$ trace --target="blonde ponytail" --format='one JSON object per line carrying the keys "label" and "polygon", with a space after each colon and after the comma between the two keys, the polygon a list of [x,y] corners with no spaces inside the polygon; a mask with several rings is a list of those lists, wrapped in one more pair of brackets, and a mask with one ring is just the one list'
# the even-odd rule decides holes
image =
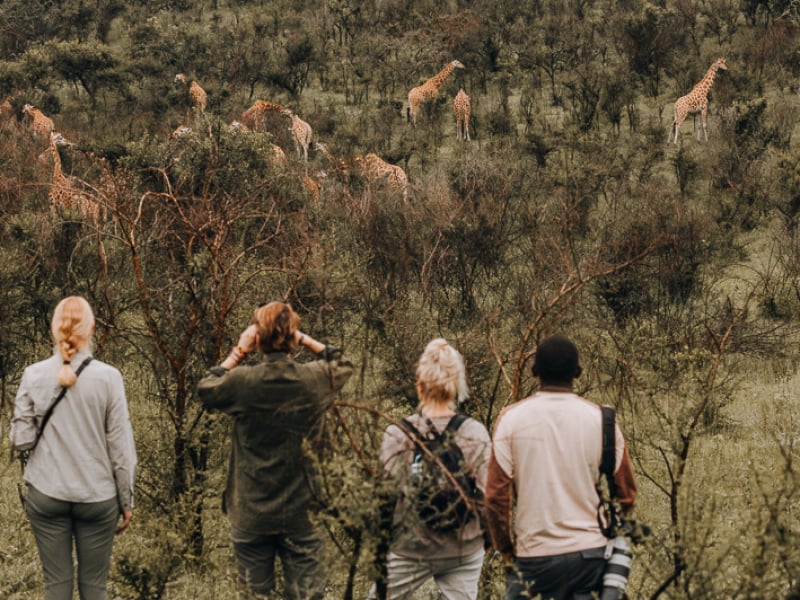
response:
{"label": "blonde ponytail", "polygon": [[91,307],[84,298],[77,296],[70,296],[62,300],[57,306],[54,312],[51,324],[51,333],[57,349],[62,359],[62,365],[58,374],[58,382],[60,386],[71,387],[76,382],[77,376],[70,364],[75,354],[88,345],[94,330],[94,317]]}

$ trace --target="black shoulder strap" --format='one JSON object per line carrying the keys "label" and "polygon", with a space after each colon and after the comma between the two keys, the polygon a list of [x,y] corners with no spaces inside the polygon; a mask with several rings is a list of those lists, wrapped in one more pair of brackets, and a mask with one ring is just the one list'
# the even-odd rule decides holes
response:
{"label": "black shoulder strap", "polygon": [[[31,453],[37,445],[42,435],[44,430],[52,415],[55,408],[64,397],[68,388],[62,387],[58,395],[49,407],[43,417],[41,424],[38,429],[33,445],[27,452]],[[75,372],[77,378],[84,368],[92,361],[93,357],[89,356],[81,363]]]}
{"label": "black shoulder strap", "polygon": [[427,436],[423,436],[417,428],[406,418],[400,420],[399,425],[404,429],[413,434],[418,441],[423,442],[429,440],[437,439],[443,436],[448,432],[453,433],[459,429],[459,427],[469,418],[461,413],[456,413],[449,421],[444,430],[440,434],[430,423],[430,430]]}
{"label": "black shoulder strap", "polygon": [[614,479],[614,474],[616,463],[615,438],[615,410],[613,406],[601,406],[602,422],[602,451],[600,468],[600,472],[606,477],[610,496],[612,499],[616,497],[616,485]]}
{"label": "black shoulder strap", "polygon": [[398,425],[407,432],[413,434],[415,442],[424,440],[423,436],[419,431],[406,417],[400,420]]}
{"label": "black shoulder strap", "polygon": [[444,431],[448,431],[452,433],[456,432],[464,422],[468,419],[467,415],[460,413],[456,413],[450,420],[447,425]]}

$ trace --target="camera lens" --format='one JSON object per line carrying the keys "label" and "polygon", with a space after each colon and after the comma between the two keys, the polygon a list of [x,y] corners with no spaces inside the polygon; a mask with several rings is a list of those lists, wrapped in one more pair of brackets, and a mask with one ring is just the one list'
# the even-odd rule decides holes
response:
{"label": "camera lens", "polygon": [[627,539],[623,536],[618,536],[611,541],[612,549],[611,554],[607,561],[603,577],[603,590],[601,596],[601,600],[617,600],[622,597],[627,583],[632,561],[632,553],[630,545]]}

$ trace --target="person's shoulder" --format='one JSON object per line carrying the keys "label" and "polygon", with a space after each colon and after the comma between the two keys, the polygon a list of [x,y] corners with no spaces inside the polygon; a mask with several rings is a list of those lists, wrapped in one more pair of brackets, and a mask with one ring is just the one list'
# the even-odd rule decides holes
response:
{"label": "person's shoulder", "polygon": [[96,384],[117,386],[124,385],[124,381],[122,373],[117,367],[96,358],[93,358],[84,368],[78,376],[78,381],[93,382]]}
{"label": "person's shoulder", "polygon": [[480,421],[471,416],[465,415],[466,417],[459,429],[459,432],[466,437],[477,438],[484,438],[489,439],[489,434],[485,425]]}

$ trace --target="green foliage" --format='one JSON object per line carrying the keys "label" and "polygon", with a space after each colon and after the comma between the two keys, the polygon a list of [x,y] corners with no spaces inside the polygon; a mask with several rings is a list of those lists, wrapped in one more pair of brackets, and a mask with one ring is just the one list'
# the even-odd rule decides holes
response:
{"label": "green foliage", "polygon": [[[226,470],[228,424],[200,409],[192,389],[206,367],[220,360],[261,301],[281,298],[294,303],[308,331],[345,349],[358,371],[330,412],[320,462],[324,482],[320,520],[329,532],[330,597],[363,597],[380,565],[383,508],[393,493],[377,459],[381,434],[387,423],[415,409],[414,364],[426,342],[438,335],[453,341],[466,357],[472,394],[464,409],[491,428],[501,408],[531,391],[530,358],[540,337],[561,331],[577,339],[585,363],[580,392],[617,406],[640,484],[638,514],[656,533],[636,552],[631,597],[783,597],[796,590],[800,557],[793,515],[798,505],[796,389],[800,264],[796,88],[798,13],[791,3],[714,0],[705,3],[581,2],[274,2],[66,1],[51,3],[9,1],[0,4],[0,94],[12,109],[0,108],[0,291],[0,373],[3,425],[9,421],[14,386],[24,365],[49,354],[48,317],[58,299],[68,293],[86,294],[97,312],[97,355],[124,370],[140,454],[135,522],[115,547],[114,596],[132,598],[223,598],[236,594],[227,529],[218,504]],[[94,225],[77,211],[50,206],[48,191],[54,163],[46,140],[32,133],[20,110],[27,102],[44,110],[74,145],[60,149],[63,171],[93,189],[108,217]],[[717,55],[729,58],[710,95],[708,143],[688,134],[667,144],[672,102],[697,82]],[[40,585],[31,536],[24,528],[3,528],[0,597],[38,598]],[[258,98],[288,106],[307,121],[339,162],[311,149],[308,163],[297,160],[286,117],[272,112],[262,133],[228,128]],[[465,63],[423,107],[416,130],[405,123],[406,94],[455,58]],[[389,181],[356,171],[350,159],[370,151],[405,169],[411,185],[407,199]],[[452,97],[460,86],[472,97],[472,143],[455,141]],[[504,571],[498,556],[487,557],[480,597],[501,597]],[[209,92],[206,113],[193,110],[186,87],[173,85],[179,71]],[[3,478],[2,522],[20,522],[8,471]]]}

